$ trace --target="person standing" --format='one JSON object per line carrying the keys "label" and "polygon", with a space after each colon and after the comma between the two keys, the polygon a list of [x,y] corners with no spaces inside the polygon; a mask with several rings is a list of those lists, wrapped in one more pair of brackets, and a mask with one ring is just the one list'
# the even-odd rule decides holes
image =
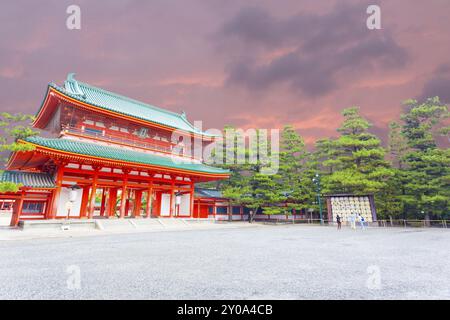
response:
{"label": "person standing", "polygon": [[341,228],[341,218],[338,214],[336,217],[337,225],[337,229],[340,230]]}
{"label": "person standing", "polygon": [[360,224],[362,230],[365,230],[365,226],[364,224],[365,220],[364,217],[360,216],[362,215],[360,213],[358,216]]}
{"label": "person standing", "polygon": [[249,213],[248,218],[248,222],[251,223],[252,223],[253,217],[253,210],[250,210]]}
{"label": "person standing", "polygon": [[356,217],[355,213],[351,212],[353,213],[350,216],[350,221],[351,229],[356,230]]}

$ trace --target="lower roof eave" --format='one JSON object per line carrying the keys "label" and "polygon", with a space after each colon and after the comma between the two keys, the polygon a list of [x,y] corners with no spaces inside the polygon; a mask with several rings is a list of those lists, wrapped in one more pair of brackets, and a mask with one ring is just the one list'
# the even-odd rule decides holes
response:
{"label": "lower roof eave", "polygon": [[[33,145],[36,149],[31,152],[45,154],[51,157],[63,158],[69,160],[87,162],[96,163],[102,165],[106,164],[115,167],[138,168],[155,171],[164,171],[164,172],[181,174],[206,178],[209,180],[229,179],[230,173],[211,173],[199,171],[174,168],[164,166],[152,165],[141,163],[124,161],[115,159],[105,158],[95,156],[79,154],[56,149],[45,147],[28,141],[20,140],[18,142]],[[13,154],[8,163],[8,167],[13,167],[14,160],[17,155]]]}

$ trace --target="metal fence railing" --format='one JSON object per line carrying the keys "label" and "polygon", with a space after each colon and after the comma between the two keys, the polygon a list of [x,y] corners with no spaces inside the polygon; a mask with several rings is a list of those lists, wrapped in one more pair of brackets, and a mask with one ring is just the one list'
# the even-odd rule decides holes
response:
{"label": "metal fence railing", "polygon": [[448,228],[450,225],[450,220],[421,220],[401,219],[391,219],[387,220],[378,220],[377,222],[379,227],[399,227],[408,228],[406,227],[415,228],[424,228],[428,227],[441,228]]}
{"label": "metal fence railing", "polygon": [[[378,227],[389,228],[393,227],[412,228],[450,228],[450,220],[429,220],[407,219],[389,219],[385,220],[379,220],[372,222],[366,222],[363,224],[367,227]],[[285,219],[281,218],[261,219],[256,218],[254,221],[259,222],[263,222],[269,224],[310,224],[321,225],[321,219],[293,218],[289,218],[289,217]],[[323,225],[331,225],[335,226],[338,224],[335,222],[330,222],[327,220],[323,220]],[[344,221],[341,226],[350,226],[350,222]],[[356,227],[360,227],[360,223],[356,221]]]}
{"label": "metal fence railing", "polygon": [[[261,219],[256,218],[254,221],[259,222],[263,222],[269,224],[275,224],[279,223],[288,224],[313,224],[320,225],[322,220],[318,219],[300,218],[289,218],[285,219],[281,218]],[[328,220],[323,220],[324,225],[328,224]]]}

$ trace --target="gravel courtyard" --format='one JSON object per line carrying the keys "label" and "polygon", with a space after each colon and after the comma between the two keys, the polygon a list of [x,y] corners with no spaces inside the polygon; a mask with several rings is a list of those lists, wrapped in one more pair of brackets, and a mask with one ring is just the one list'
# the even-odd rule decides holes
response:
{"label": "gravel courtyard", "polygon": [[339,232],[331,227],[307,226],[271,226],[258,225],[248,228],[177,231],[89,236],[85,237],[0,241],[0,299],[231,299],[450,299],[450,229],[370,229],[365,231],[344,229]]}

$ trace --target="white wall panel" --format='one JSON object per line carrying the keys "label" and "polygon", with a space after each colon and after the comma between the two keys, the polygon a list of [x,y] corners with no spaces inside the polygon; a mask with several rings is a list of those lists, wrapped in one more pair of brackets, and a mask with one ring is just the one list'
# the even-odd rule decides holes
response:
{"label": "white wall panel", "polygon": [[[67,216],[68,212],[69,204],[69,197],[71,190],[70,188],[61,188],[61,190],[57,208],[57,217],[62,217]],[[78,189],[76,190],[77,194],[76,200],[71,206],[70,213],[70,217],[79,217],[80,213],[82,194],[83,189]]]}
{"label": "white wall panel", "polygon": [[163,193],[161,199],[161,209],[160,216],[166,217],[164,216],[170,216],[170,194],[168,193]]}

